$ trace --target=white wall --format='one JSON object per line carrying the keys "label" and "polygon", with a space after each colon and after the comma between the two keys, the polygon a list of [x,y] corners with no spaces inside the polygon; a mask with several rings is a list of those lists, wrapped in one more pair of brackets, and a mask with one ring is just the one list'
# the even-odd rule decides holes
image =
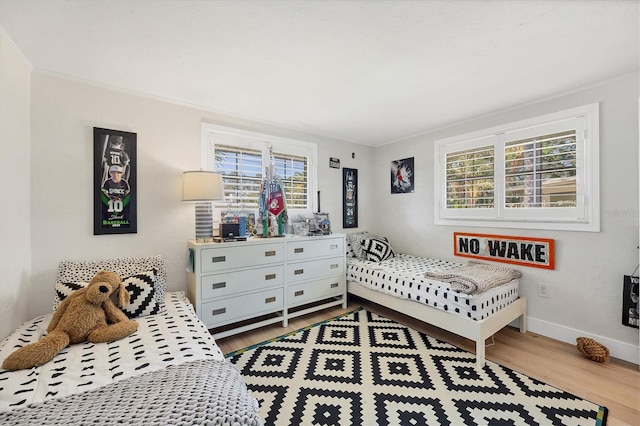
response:
{"label": "white wall", "polygon": [[[339,157],[344,166],[363,167],[373,161],[373,148],[253,123],[237,121],[196,109],[42,74],[34,73],[32,77],[32,198],[33,208],[32,227],[33,237],[32,256],[33,290],[41,296],[32,304],[32,316],[50,311],[58,262],[63,259],[88,260],[124,256],[163,255],[168,263],[168,289],[173,290],[186,290],[187,240],[194,238],[194,205],[181,202],[182,171],[200,169],[201,149],[201,122],[205,122],[270,133],[278,136],[318,143],[319,189],[322,195],[322,209],[330,213],[334,232],[341,232],[341,170],[329,169],[329,157]],[[137,133],[138,209],[138,234],[93,236],[93,126]],[[372,226],[372,199],[362,196],[361,201],[361,226]],[[351,152],[356,152],[356,160],[351,160]]]}
{"label": "white wall", "polygon": [[[638,73],[605,84],[501,113],[490,115],[382,147],[375,151],[375,194],[377,199],[376,231],[390,236],[393,246],[404,252],[451,260],[465,263],[467,259],[453,256],[453,231],[461,231],[508,235],[518,235],[555,239],[556,269],[551,271],[522,267],[521,294],[527,297],[530,329],[571,343],[579,336],[590,336],[610,347],[612,355],[638,363],[638,330],[621,325],[622,276],[633,272],[638,263],[638,94]],[[601,233],[438,226],[434,226],[434,141],[593,102],[600,102],[600,143]],[[414,194],[389,194],[389,161],[415,156],[416,181]],[[549,283],[551,287],[551,299],[537,297],[537,282]]]}
{"label": "white wall", "polygon": [[31,291],[31,255],[30,198],[31,194],[30,129],[30,67],[20,54],[4,31],[0,27],[0,183],[0,282],[0,339],[9,334],[22,322],[30,318]]}

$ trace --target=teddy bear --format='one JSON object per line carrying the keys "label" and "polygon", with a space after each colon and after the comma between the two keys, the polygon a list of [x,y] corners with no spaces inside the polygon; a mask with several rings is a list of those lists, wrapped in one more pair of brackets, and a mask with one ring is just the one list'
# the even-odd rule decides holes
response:
{"label": "teddy bear", "polygon": [[110,298],[113,293],[118,292],[118,306],[124,306],[129,303],[130,297],[119,275],[110,271],[99,271],[85,288],[79,289],[64,299],[55,312],[47,329],[48,333],[37,342],[26,345],[16,350],[5,359],[2,365],[4,369],[12,371],[40,366],[50,361],[61,351],[70,344],[80,343],[86,341],[97,343],[109,342],[121,339],[135,332],[138,327],[138,323],[128,318]]}

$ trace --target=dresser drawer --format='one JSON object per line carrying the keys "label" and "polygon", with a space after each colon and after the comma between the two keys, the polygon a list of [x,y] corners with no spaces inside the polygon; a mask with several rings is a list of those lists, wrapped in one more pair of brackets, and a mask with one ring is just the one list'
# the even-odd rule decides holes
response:
{"label": "dresser drawer", "polygon": [[202,320],[208,328],[213,328],[222,325],[280,310],[283,308],[283,288],[277,288],[260,292],[203,303],[200,315]]}
{"label": "dresser drawer", "polygon": [[244,246],[243,245],[203,249],[201,252],[201,264],[200,268],[201,272],[212,272],[238,268],[252,267],[275,263],[283,262],[283,244],[253,244]]}
{"label": "dresser drawer", "polygon": [[345,273],[344,257],[339,257],[320,259],[311,260],[299,263],[287,264],[285,268],[285,278],[286,282],[290,282],[299,281],[334,275],[343,274]]}
{"label": "dresser drawer", "polygon": [[286,288],[287,296],[287,305],[290,307],[333,296],[344,294],[346,289],[346,280],[344,275],[340,276],[332,277],[296,285],[290,286]]}
{"label": "dresser drawer", "polygon": [[283,266],[279,265],[255,269],[225,273],[202,276],[201,281],[201,293],[204,300],[216,297],[225,297],[231,294],[240,293],[257,290],[268,287],[277,286],[282,287],[284,280]]}
{"label": "dresser drawer", "polygon": [[293,261],[325,256],[341,256],[344,252],[344,238],[319,238],[316,240],[307,240],[297,241],[293,240],[287,241],[286,248],[287,261]]}

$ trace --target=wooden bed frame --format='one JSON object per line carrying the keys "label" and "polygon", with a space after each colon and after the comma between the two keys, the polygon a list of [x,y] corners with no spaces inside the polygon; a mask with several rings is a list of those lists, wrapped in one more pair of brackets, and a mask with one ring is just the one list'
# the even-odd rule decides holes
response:
{"label": "wooden bed frame", "polygon": [[422,321],[469,339],[476,342],[476,367],[480,369],[485,366],[485,340],[516,319],[520,318],[520,332],[525,334],[527,329],[526,318],[526,298],[522,297],[496,312],[487,318],[477,321],[437,309],[411,300],[398,298],[363,286],[355,282],[347,281],[348,293],[349,293],[407,315]]}

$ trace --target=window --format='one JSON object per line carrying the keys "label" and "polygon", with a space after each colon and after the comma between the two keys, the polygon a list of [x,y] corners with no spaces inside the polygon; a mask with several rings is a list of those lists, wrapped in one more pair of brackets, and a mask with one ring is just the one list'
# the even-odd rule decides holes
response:
{"label": "window", "polygon": [[313,198],[309,195],[315,193],[315,168],[316,146],[309,143],[273,137],[268,135],[203,124],[203,162],[206,169],[222,173],[225,190],[225,202],[216,205],[240,209],[257,210],[260,191],[266,165],[270,163],[269,146],[275,165],[275,173],[282,181],[285,193],[289,214],[307,214],[313,211]]}
{"label": "window", "polygon": [[435,145],[436,166],[435,193],[438,198],[436,205],[436,224],[543,229],[599,231],[598,103],[564,111],[471,134],[439,141]]}
{"label": "window", "polygon": [[494,158],[492,146],[484,146],[457,152],[453,152],[446,155],[446,178],[447,208],[485,208],[494,206]]}

